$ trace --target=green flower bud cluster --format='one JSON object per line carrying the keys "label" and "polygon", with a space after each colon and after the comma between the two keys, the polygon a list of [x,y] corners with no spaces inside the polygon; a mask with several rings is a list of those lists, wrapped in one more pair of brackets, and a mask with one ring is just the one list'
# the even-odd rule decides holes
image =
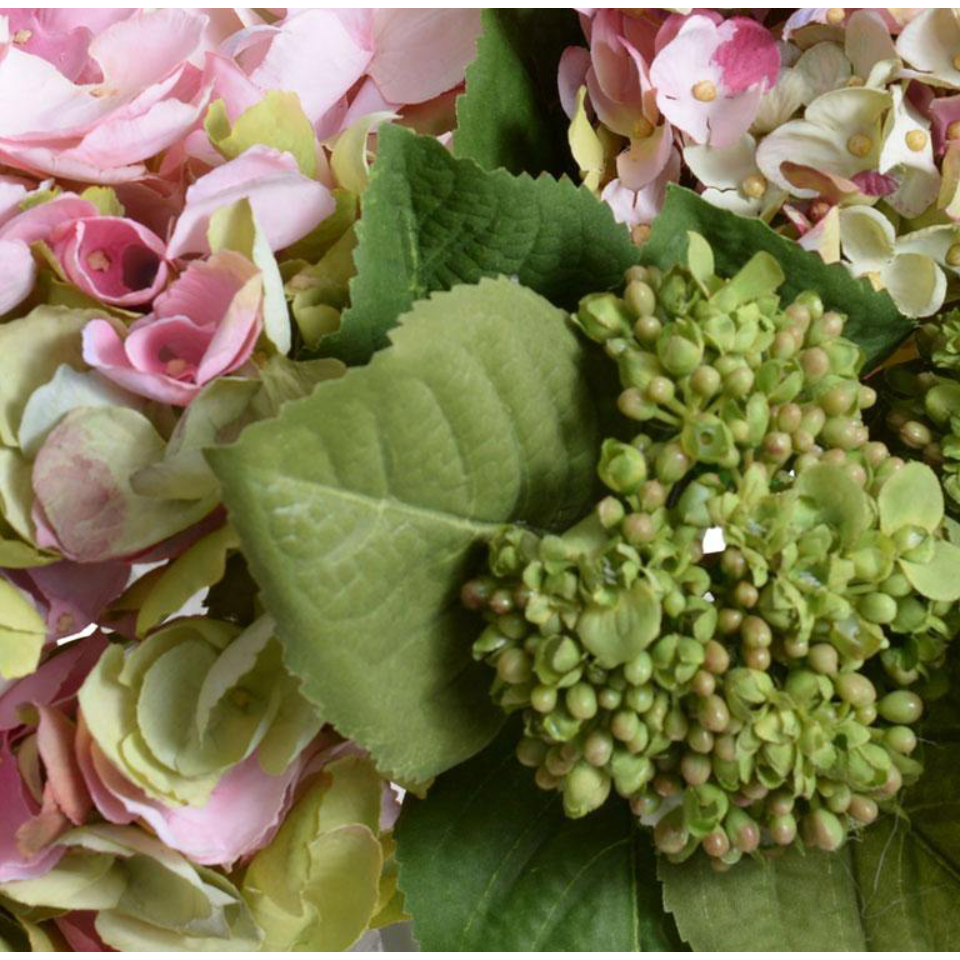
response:
{"label": "green flower bud cluster", "polygon": [[472,651],[497,671],[490,693],[506,712],[522,711],[525,729],[517,754],[544,789],[561,791],[568,816],[584,816],[618,793],[645,822],[655,822],[655,844],[668,857],[681,861],[701,847],[722,867],[756,851],[800,842],[833,851],[919,774],[914,726],[942,683],[951,608],[960,596],[960,550],[943,539],[943,498],[934,473],[921,463],[906,463],[870,438],[861,414],[876,398],[858,379],[860,351],[842,336],[843,319],[806,293],[782,310],[775,292],[783,277],[774,260],[759,254],[731,281],[716,278],[706,243],[693,235],[689,268],[630,270],[624,295],[588,296],[576,317],[584,333],[599,343],[620,371],[620,412],[643,427],[632,439],[608,438],[602,445],[597,474],[609,491],[588,517],[562,535],[539,535],[517,525],[500,530],[490,544],[488,573],[464,585],[463,603],[488,621]]}
{"label": "green flower bud cluster", "polygon": [[960,311],[954,310],[937,323],[928,323],[919,329],[916,338],[920,358],[887,368],[884,377],[884,403],[882,426],[892,447],[910,457],[921,458],[938,472],[948,499],[948,514],[960,521]]}

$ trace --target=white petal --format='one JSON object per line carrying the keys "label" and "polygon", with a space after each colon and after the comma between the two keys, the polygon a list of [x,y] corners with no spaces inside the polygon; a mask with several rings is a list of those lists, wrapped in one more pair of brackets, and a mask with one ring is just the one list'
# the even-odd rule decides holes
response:
{"label": "white petal", "polygon": [[688,145],[683,152],[685,161],[697,179],[706,186],[726,190],[739,189],[744,179],[760,171],[755,161],[756,147],[756,140],[748,134],[744,134],[734,145],[724,148],[705,145]]}
{"label": "white petal", "polygon": [[904,253],[896,256],[882,273],[884,284],[901,312],[910,317],[926,317],[934,314],[941,308],[946,292],[946,277],[938,265],[927,256],[917,253]]}
{"label": "white petal", "polygon": [[845,39],[845,54],[857,75],[865,79],[869,77],[875,65],[882,61],[899,61],[896,47],[882,18],[874,12],[866,10],[858,10],[850,16],[846,26]]}
{"label": "white petal", "polygon": [[892,224],[883,214],[871,207],[863,206],[853,206],[844,209],[839,213],[840,237],[844,257],[856,266],[859,272],[876,269],[884,265],[893,257],[895,250],[895,232]]}
{"label": "white petal", "polygon": [[[884,141],[879,162],[880,173],[896,171],[902,175],[901,187],[886,199],[891,207],[903,216],[911,219],[920,215],[936,200],[940,187],[940,175],[934,161],[930,124],[904,97],[901,86],[891,87],[893,106],[887,117],[884,127]],[[925,136],[924,146],[919,150],[912,150],[909,145],[909,139],[918,131]]]}
{"label": "white petal", "polygon": [[825,92],[846,86],[852,71],[850,63],[839,45],[831,42],[821,42],[805,51],[796,63],[795,68],[805,83],[804,103],[808,104]]}

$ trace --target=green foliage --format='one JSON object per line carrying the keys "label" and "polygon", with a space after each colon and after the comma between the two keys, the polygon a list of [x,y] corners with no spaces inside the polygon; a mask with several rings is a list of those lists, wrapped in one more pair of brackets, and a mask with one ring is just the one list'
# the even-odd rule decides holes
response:
{"label": "green foliage", "polygon": [[379,151],[365,196],[354,258],[358,273],[351,285],[351,307],[343,313],[341,330],[323,340],[319,352],[339,357],[349,364],[365,363],[374,352],[387,344],[387,333],[416,300],[461,283],[474,283],[484,277],[510,275],[559,306],[569,309],[587,292],[612,288],[621,282],[623,271],[640,257],[625,228],[615,223],[607,206],[566,179],[515,177],[502,170],[488,173],[471,160],[454,158],[432,137],[418,137],[396,126],[383,126],[379,133]]}
{"label": "green foliage", "polygon": [[625,805],[610,805],[580,821],[567,820],[559,800],[536,789],[528,772],[516,763],[512,749],[517,733],[511,726],[479,756],[439,778],[423,800],[408,796],[397,831],[400,886],[421,947],[429,951],[483,950],[488,951],[645,951],[678,949],[678,940],[670,920],[663,914],[651,850],[636,830],[636,822]]}
{"label": "green foliage", "polygon": [[668,189],[666,204],[654,223],[650,238],[642,248],[642,262],[665,269],[686,259],[688,230],[704,235],[715,251],[717,273],[731,276],[757,251],[767,251],[778,260],[787,278],[779,293],[786,303],[808,288],[816,290],[827,308],[839,311],[849,316],[844,333],[864,350],[866,361],[865,369],[869,370],[891,352],[912,330],[912,322],[900,314],[887,292],[876,292],[866,279],[855,279],[842,264],[825,265],[817,254],[804,250],[796,242],[779,235],[760,220],[742,217],[711,205],[689,190],[672,184]]}
{"label": "green foliage", "polygon": [[248,428],[237,444],[208,453],[245,553],[285,643],[287,666],[303,680],[303,692],[338,729],[370,750],[383,769],[412,780],[423,780],[474,754],[493,736],[499,722],[464,638],[469,622],[458,601],[459,584],[475,562],[475,548],[501,523],[514,517],[543,528],[563,527],[582,513],[592,488],[598,441],[593,405],[583,373],[584,352],[562,313],[528,290],[502,278],[454,290],[417,305],[391,335],[392,346],[341,379],[320,384],[308,399],[286,405],[276,420]]}
{"label": "green foliage", "polygon": [[466,92],[457,100],[458,127],[454,135],[454,155],[471,159],[490,171],[501,167],[515,174],[526,172],[536,176],[543,172],[559,175],[569,168],[569,152],[566,141],[567,120],[558,101],[557,79],[560,56],[567,46],[583,43],[583,33],[574,10],[546,9],[485,9],[482,14],[483,32],[477,44],[477,56],[466,72]]}

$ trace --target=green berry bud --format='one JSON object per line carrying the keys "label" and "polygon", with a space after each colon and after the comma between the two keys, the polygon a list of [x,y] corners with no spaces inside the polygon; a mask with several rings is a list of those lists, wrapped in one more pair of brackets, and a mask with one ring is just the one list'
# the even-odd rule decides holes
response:
{"label": "green berry bud", "polygon": [[890,594],[875,592],[865,596],[858,605],[858,610],[864,618],[878,624],[889,624],[896,618],[897,610],[896,600]]}
{"label": "green berry bud", "polygon": [[915,733],[907,726],[898,725],[888,728],[884,734],[884,740],[889,748],[899,754],[908,755],[914,751],[917,745],[917,738]]}
{"label": "green berry bud", "polygon": [[873,799],[860,795],[854,795],[851,799],[850,804],[847,811],[850,816],[861,823],[866,824],[872,823],[877,817],[879,813],[878,805]]}
{"label": "green berry bud", "polygon": [[628,683],[635,686],[641,686],[645,684],[650,680],[653,670],[653,664],[649,652],[643,651],[632,660],[623,666],[623,674]]}
{"label": "green berry bud", "polygon": [[633,329],[636,339],[642,344],[650,346],[657,341],[662,331],[662,324],[656,316],[640,316],[634,325]]}
{"label": "green berry bud", "polygon": [[645,317],[653,314],[656,307],[656,296],[650,285],[642,280],[633,280],[628,283],[624,292],[624,301],[633,314],[638,317]]}
{"label": "green berry bud", "polygon": [[795,817],[789,813],[774,816],[769,822],[768,827],[771,837],[775,843],[781,846],[786,846],[793,843],[797,834],[797,823]]}
{"label": "green berry bud", "polygon": [[690,377],[690,385],[693,391],[700,396],[706,398],[712,397],[721,389],[722,379],[720,374],[714,366],[704,365],[694,370]]}
{"label": "green berry bud", "polygon": [[805,842],[810,846],[814,846],[827,852],[832,852],[838,849],[844,843],[846,832],[837,816],[828,810],[821,808],[807,815],[803,822]]}
{"label": "green berry bud", "polygon": [[659,405],[667,404],[673,400],[675,392],[675,386],[673,381],[663,376],[654,376],[650,381],[646,390],[646,397],[652,403]]}
{"label": "green berry bud", "polygon": [[657,346],[657,353],[661,363],[668,372],[678,377],[686,376],[694,371],[700,363],[703,355],[703,347],[691,340],[679,334],[668,334],[659,339]]}
{"label": "green berry bud", "polygon": [[572,818],[582,817],[603,805],[609,795],[611,787],[611,778],[606,772],[588,763],[581,761],[567,774],[563,784],[563,800],[565,813]]}
{"label": "green berry bud", "polygon": [[503,651],[497,660],[496,668],[500,679],[509,684],[523,684],[530,680],[532,673],[532,662],[530,658],[521,648],[510,648]]}
{"label": "green berry bud", "polygon": [[557,699],[557,688],[541,684],[534,687],[531,692],[530,697],[531,706],[539,713],[549,713],[556,707]]}
{"label": "green berry bud", "polygon": [[894,724],[910,724],[916,722],[923,713],[923,702],[917,694],[911,691],[899,690],[888,694],[881,699],[878,705],[879,714],[885,720]]}
{"label": "green berry bud", "polygon": [[680,480],[690,468],[692,464],[690,459],[678,443],[667,443],[660,450],[656,457],[655,468],[657,478],[663,483],[670,485]]}
{"label": "green berry bud", "polygon": [[726,730],[730,722],[730,715],[725,701],[715,694],[700,700],[697,712],[697,718],[701,726],[713,733],[721,733]]}
{"label": "green berry bud", "polygon": [[580,302],[577,318],[586,335],[597,342],[603,342],[612,338],[625,335],[630,328],[631,318],[623,302],[610,292],[585,296]]}
{"label": "green berry bud", "polygon": [[868,678],[860,674],[852,673],[842,673],[835,677],[834,684],[837,695],[844,701],[856,707],[872,704],[876,699],[876,690]]}
{"label": "green berry bud", "polygon": [[710,778],[712,771],[712,766],[708,757],[695,753],[689,753],[684,755],[681,761],[681,773],[686,783],[692,786],[698,786],[706,783]]}
{"label": "green berry bud", "polygon": [[613,752],[614,744],[613,738],[607,730],[597,729],[589,733],[584,742],[584,756],[588,762],[598,767],[605,767],[610,760]]}
{"label": "green berry bud", "polygon": [[632,446],[613,439],[607,439],[602,445],[600,462],[598,466],[598,473],[603,483],[616,492],[629,495],[637,492],[646,478],[646,461],[643,453]]}
{"label": "green berry bud", "polygon": [[597,695],[597,701],[600,708],[611,711],[617,709],[621,704],[623,700],[623,692],[612,687],[603,687]]}
{"label": "green berry bud", "polygon": [[709,833],[702,839],[701,843],[704,850],[708,855],[714,858],[720,858],[725,856],[730,850],[730,841],[726,834],[721,828],[717,828]]}
{"label": "green berry bud", "polygon": [[615,750],[610,763],[610,770],[613,776],[615,788],[620,796],[629,797],[641,790],[654,778],[656,771],[654,764],[648,757],[632,754],[625,750]]}
{"label": "green berry bud", "polygon": [[614,737],[624,742],[629,742],[637,736],[641,723],[637,714],[631,710],[620,710],[613,715],[609,726]]}
{"label": "green berry bud", "polygon": [[744,853],[750,853],[757,849],[761,840],[760,830],[756,822],[744,811],[736,807],[732,807],[725,818],[724,826],[732,845]]}
{"label": "green berry bud", "polygon": [[582,682],[576,684],[566,691],[566,707],[571,716],[581,720],[590,719],[596,715],[598,708],[596,693],[593,686],[588,683]]}
{"label": "green berry bud", "polygon": [[655,696],[655,691],[652,685],[647,683],[640,686],[628,688],[625,697],[625,703],[630,709],[639,713],[645,713],[650,710],[653,705]]}
{"label": "green berry bud", "polygon": [[677,808],[669,813],[658,822],[654,830],[654,842],[657,850],[666,855],[675,855],[681,853],[690,838],[684,820],[682,808]]}
{"label": "green berry bud", "polygon": [[520,763],[524,766],[532,768],[536,768],[544,762],[548,749],[547,745],[541,740],[528,737],[525,737],[519,741],[516,751],[517,757]]}

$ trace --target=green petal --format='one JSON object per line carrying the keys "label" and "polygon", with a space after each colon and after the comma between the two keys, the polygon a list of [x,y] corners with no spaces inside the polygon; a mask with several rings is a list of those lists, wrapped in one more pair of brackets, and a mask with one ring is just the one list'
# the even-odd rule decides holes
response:
{"label": "green petal", "polygon": [[339,186],[355,195],[360,195],[365,189],[369,180],[369,159],[367,146],[368,138],[374,128],[398,117],[391,111],[381,111],[368,114],[353,122],[337,139],[331,155],[330,165]]}
{"label": "green petal", "polygon": [[940,525],[944,514],[944,502],[942,490],[934,472],[926,465],[916,462],[910,462],[894,473],[883,485],[877,498],[881,529],[884,533],[892,534],[904,526],[911,525],[932,532]]}
{"label": "green petal", "polygon": [[960,599],[960,547],[944,541],[936,541],[932,560],[926,564],[919,564],[901,560],[901,566],[906,577],[919,593],[931,600],[952,602]]}
{"label": "green petal", "polygon": [[0,884],[0,893],[24,905],[69,910],[100,910],[114,907],[122,896],[125,884],[123,874],[115,868],[113,856],[101,853],[69,852],[45,876]]}
{"label": "green petal", "polygon": [[301,107],[299,97],[294,93],[271,89],[262,100],[242,113],[231,129],[224,102],[220,99],[211,105],[205,119],[205,128],[212,144],[227,159],[237,158],[253,145],[259,144],[292,154],[304,176],[314,177],[317,165],[317,146],[313,126]]}
{"label": "green petal", "polygon": [[650,587],[644,581],[637,581],[630,590],[621,592],[614,607],[587,605],[577,624],[577,630],[584,645],[597,659],[601,666],[609,669],[627,662],[635,657],[649,645],[659,632],[661,617],[660,604]]}
{"label": "green petal", "polygon": [[854,206],[840,210],[840,236],[843,255],[859,269],[875,269],[885,264],[893,257],[896,237],[893,225],[883,214],[872,208],[864,206]]}
{"label": "green petal", "polygon": [[938,312],[942,305],[947,291],[947,282],[943,271],[931,258],[921,253],[899,253],[881,273],[884,285],[903,314],[915,318],[928,317]]}

